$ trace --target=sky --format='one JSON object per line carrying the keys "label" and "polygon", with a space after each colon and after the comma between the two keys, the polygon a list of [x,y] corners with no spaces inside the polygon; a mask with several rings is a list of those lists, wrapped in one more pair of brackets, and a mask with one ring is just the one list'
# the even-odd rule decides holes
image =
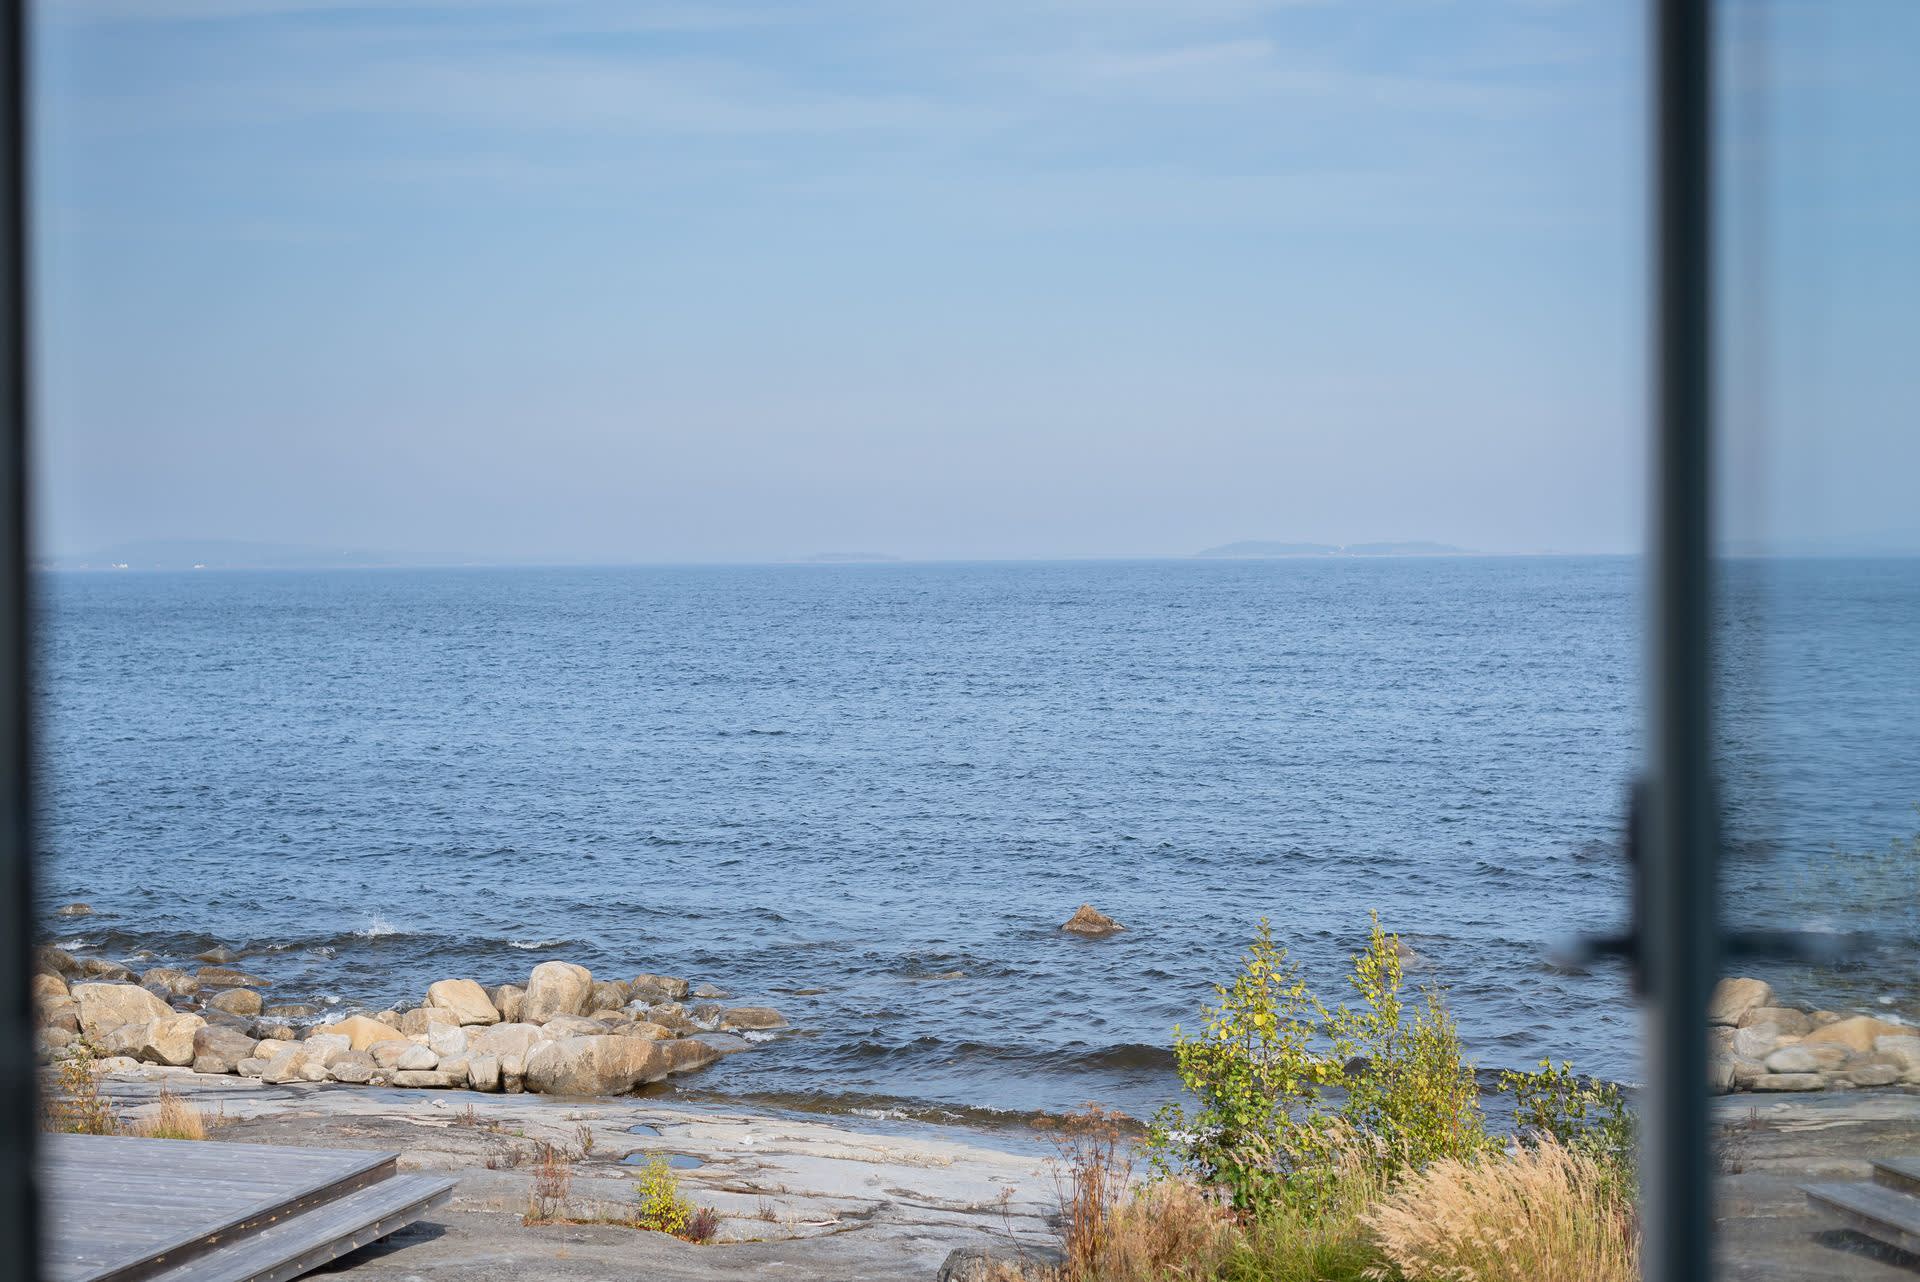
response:
{"label": "sky", "polygon": [[[364,549],[423,562],[764,560],[852,550],[926,559],[1184,554],[1233,540],[1436,540],[1486,551],[1629,551],[1642,542],[1644,450],[1644,62],[1638,6],[1613,0],[884,0],[395,0],[49,0],[38,31],[39,544],[43,555],[78,556],[135,540],[230,539]],[[1880,381],[1885,407],[1838,478],[1872,492],[1799,533],[1920,532],[1885,452],[1898,379]]]}

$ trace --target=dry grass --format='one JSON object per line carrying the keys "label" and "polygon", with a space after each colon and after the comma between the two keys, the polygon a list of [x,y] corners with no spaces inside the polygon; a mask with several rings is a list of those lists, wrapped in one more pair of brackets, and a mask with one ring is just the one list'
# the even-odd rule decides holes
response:
{"label": "dry grass", "polygon": [[[1476,1162],[1443,1159],[1408,1177],[1363,1217],[1383,1255],[1404,1276],[1430,1282],[1636,1282],[1639,1239],[1637,1220],[1631,1204],[1597,1161],[1547,1140],[1524,1147],[1512,1157],[1492,1156]],[[1393,1277],[1380,1269],[1374,1276]]]}
{"label": "dry grass", "polygon": [[571,1189],[572,1168],[566,1157],[553,1145],[541,1142],[537,1147],[537,1155],[533,1170],[534,1179],[523,1221],[527,1226],[561,1222],[565,1217]]}
{"label": "dry grass", "polygon": [[1063,1276],[1073,1282],[1100,1278],[1099,1265],[1111,1237],[1111,1224],[1130,1194],[1135,1164],[1131,1144],[1123,1137],[1124,1115],[1090,1103],[1085,1109],[1045,1123],[1058,1156],[1051,1163],[1063,1227],[1065,1259]]}
{"label": "dry grass", "polygon": [[214,1123],[200,1107],[176,1095],[170,1088],[162,1086],[156,1111],[125,1128],[125,1133],[146,1138],[184,1140],[204,1140]]}

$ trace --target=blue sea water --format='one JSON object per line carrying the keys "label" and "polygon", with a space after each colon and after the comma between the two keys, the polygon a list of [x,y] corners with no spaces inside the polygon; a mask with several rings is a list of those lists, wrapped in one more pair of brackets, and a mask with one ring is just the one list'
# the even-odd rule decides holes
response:
{"label": "blue sea water", "polygon": [[[1623,973],[1554,965],[1556,941],[1621,923],[1627,888],[1619,825],[1638,746],[1639,564],[1628,557],[1300,560],[49,575],[41,577],[44,907],[84,899],[93,917],[48,920],[49,932],[105,954],[185,958],[217,941],[241,946],[278,997],[381,1008],[449,974],[502,983],[556,957],[611,975],[679,973],[784,1010],[795,1031],[679,1083],[679,1089],[821,1108],[974,1119],[1100,1101],[1144,1115],[1172,1092],[1168,1034],[1226,976],[1260,916],[1330,995],[1373,910],[1417,951],[1414,978],[1444,985],[1473,1057],[1491,1069],[1562,1056],[1607,1076],[1636,1075],[1635,1019]],[[1728,597],[1729,916],[1777,924],[1836,917],[1912,939],[1911,861],[1849,861],[1920,829],[1920,561],[1737,565]],[[1789,985],[1920,1015],[1884,957]],[[1085,942],[1056,929],[1085,900],[1125,922],[1125,935]]]}

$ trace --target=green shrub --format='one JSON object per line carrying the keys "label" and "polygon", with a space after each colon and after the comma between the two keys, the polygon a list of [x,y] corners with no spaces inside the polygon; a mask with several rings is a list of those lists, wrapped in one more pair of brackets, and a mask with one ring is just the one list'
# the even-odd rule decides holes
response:
{"label": "green shrub", "polygon": [[678,1178],[666,1160],[657,1156],[648,1161],[636,1186],[638,1201],[634,1221],[641,1227],[678,1236],[684,1235],[695,1213],[695,1208],[680,1193]]}
{"label": "green shrub", "polygon": [[[1264,918],[1231,986],[1217,987],[1198,1035],[1174,1029],[1175,1065],[1196,1109],[1176,1102],[1161,1110],[1148,1136],[1155,1167],[1163,1174],[1184,1174],[1222,1192],[1241,1215],[1257,1217],[1275,1207],[1324,1208],[1337,1196],[1339,1162],[1357,1153],[1373,1178],[1446,1157],[1470,1158],[1489,1147],[1473,1075],[1440,994],[1430,989],[1408,1008],[1397,938],[1386,933],[1375,916],[1366,949],[1354,957],[1351,981],[1360,1004],[1330,1010],[1314,995],[1273,938]],[[1346,1087],[1338,1107],[1329,1110],[1318,1089],[1329,1084]],[[1367,1061],[1350,1079],[1341,1067],[1356,1058]]]}
{"label": "green shrub", "polygon": [[1282,1197],[1288,1176],[1316,1148],[1311,1111],[1316,1084],[1328,1078],[1331,1068],[1312,1045],[1328,1017],[1262,919],[1238,974],[1229,986],[1215,986],[1215,1001],[1203,1009],[1203,1025],[1196,1035],[1174,1028],[1174,1053],[1180,1079],[1197,1106],[1191,1110],[1176,1100],[1161,1109],[1149,1134],[1148,1146],[1155,1168],[1163,1174],[1185,1173],[1224,1193],[1236,1210],[1250,1214]]}
{"label": "green shrub", "polygon": [[1339,1008],[1331,1017],[1330,1030],[1337,1057],[1345,1064],[1363,1058],[1367,1064],[1348,1078],[1340,1115],[1356,1134],[1371,1138],[1391,1170],[1423,1166],[1439,1158],[1470,1158],[1489,1147],[1472,1067],[1466,1061],[1456,1026],[1437,989],[1425,988],[1410,1010],[1402,995],[1403,971],[1398,938],[1383,931],[1376,913],[1372,917],[1368,948],[1354,958],[1352,982],[1361,1004]]}
{"label": "green shrub", "polygon": [[1618,1085],[1577,1075],[1571,1062],[1563,1061],[1556,1067],[1550,1059],[1543,1059],[1534,1072],[1502,1072],[1498,1089],[1513,1096],[1515,1121],[1523,1140],[1548,1137],[1566,1149],[1593,1159],[1630,1194],[1633,1184],[1636,1135],[1635,1120]]}

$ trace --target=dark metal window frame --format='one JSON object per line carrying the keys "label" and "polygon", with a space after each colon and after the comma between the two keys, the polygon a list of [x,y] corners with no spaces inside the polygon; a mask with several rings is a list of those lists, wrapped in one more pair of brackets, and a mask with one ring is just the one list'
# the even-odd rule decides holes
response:
{"label": "dark metal window frame", "polygon": [[[1712,212],[1712,0],[1649,0],[1652,34],[1654,236],[1653,517],[1648,675],[1646,809],[1641,845],[1644,883],[1636,913],[1648,1008],[1644,1170],[1645,1277],[1651,1282],[1690,1282],[1710,1276],[1711,1180],[1707,1157],[1705,1009],[1717,967],[1716,833],[1711,797],[1709,489]],[[33,1157],[38,1112],[28,980],[32,934],[31,745],[27,459],[30,357],[27,275],[27,46],[23,0],[0,1],[0,368],[0,732],[0,1123],[0,1277],[28,1279],[38,1275]]]}

